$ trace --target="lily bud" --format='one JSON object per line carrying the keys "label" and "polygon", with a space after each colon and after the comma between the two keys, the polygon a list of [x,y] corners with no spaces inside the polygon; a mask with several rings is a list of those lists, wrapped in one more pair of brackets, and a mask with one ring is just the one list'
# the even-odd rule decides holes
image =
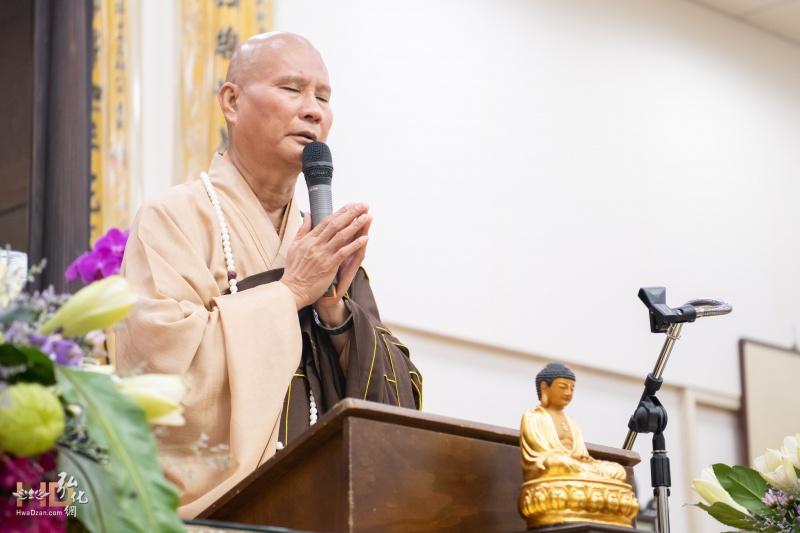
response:
{"label": "lily bud", "polygon": [[713,471],[712,467],[706,467],[701,474],[702,479],[697,479],[693,480],[693,484],[694,488],[703,499],[710,505],[719,502],[726,504],[740,512],[748,515],[748,510],[734,500],[731,496],[719,483]]}
{"label": "lily bud", "polygon": [[173,374],[144,374],[122,378],[118,389],[145,410],[149,423],[153,424],[177,426],[184,425],[185,421],[182,415],[183,409],[181,402],[186,392],[186,388],[181,377]]}
{"label": "lily bud", "polygon": [[42,334],[49,334],[61,328],[63,337],[77,337],[94,330],[107,328],[124,318],[132,309],[137,299],[130,287],[130,283],[125,279],[119,276],[111,276],[90,284],[77,292],[62,306],[55,313],[38,331]]}

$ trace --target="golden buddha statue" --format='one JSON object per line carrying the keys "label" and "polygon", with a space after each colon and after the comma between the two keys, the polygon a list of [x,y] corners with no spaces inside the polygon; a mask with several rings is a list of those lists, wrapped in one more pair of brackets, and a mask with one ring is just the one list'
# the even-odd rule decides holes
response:
{"label": "golden buddha statue", "polygon": [[589,456],[579,426],[564,410],[572,398],[575,385],[575,375],[565,364],[549,363],[535,378],[540,405],[525,412],[521,423],[520,439],[524,483],[521,487],[519,509],[530,527],[560,523],[591,522],[629,527],[638,510],[638,503],[629,485],[625,481],[627,476],[623,467],[617,463],[597,460]]}

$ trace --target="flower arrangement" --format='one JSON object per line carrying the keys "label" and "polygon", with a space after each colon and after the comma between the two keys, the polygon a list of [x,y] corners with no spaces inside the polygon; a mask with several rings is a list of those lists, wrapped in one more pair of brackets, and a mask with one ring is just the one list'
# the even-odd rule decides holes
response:
{"label": "flower arrangement", "polygon": [[800,533],[800,454],[800,435],[785,437],[781,450],[767,449],[765,454],[754,461],[755,469],[742,466],[729,466],[722,464],[716,464],[704,470],[701,479],[694,479],[694,488],[708,504],[699,503],[695,504],[721,523],[739,530],[772,533]]}
{"label": "flower arrangement", "polygon": [[117,275],[126,233],[114,230],[99,240],[93,251],[99,258],[89,260],[86,253],[71,266],[89,284],[71,296],[55,294],[52,288],[30,294],[21,290],[29,277],[0,255],[0,520],[4,531],[149,531],[169,532],[186,530],[177,514],[178,490],[164,478],[156,453],[156,443],[151,424],[183,425],[181,401],[185,390],[181,377],[165,375],[117,376],[111,366],[97,364],[106,358],[104,330],[123,318],[137,302],[127,281]]}

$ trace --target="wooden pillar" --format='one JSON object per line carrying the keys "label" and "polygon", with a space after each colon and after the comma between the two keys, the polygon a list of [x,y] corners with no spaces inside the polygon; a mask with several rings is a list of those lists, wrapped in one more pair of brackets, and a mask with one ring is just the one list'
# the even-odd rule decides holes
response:
{"label": "wooden pillar", "polygon": [[10,244],[13,248],[28,252],[30,265],[47,258],[48,266],[36,285],[40,288],[52,284],[60,291],[78,289],[78,283],[68,287],[63,275],[65,269],[73,259],[89,248],[90,125],[92,44],[91,22],[93,6],[91,0],[16,0],[0,4],[0,47],[3,51],[0,69],[0,135],[0,246]]}

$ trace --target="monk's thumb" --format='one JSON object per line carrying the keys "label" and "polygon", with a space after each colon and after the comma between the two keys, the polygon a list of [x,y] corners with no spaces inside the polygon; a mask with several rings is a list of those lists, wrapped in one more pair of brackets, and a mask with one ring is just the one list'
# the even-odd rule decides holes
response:
{"label": "monk's thumb", "polygon": [[303,217],[303,221],[295,236],[295,240],[301,239],[311,231],[311,217],[310,213],[306,212]]}

